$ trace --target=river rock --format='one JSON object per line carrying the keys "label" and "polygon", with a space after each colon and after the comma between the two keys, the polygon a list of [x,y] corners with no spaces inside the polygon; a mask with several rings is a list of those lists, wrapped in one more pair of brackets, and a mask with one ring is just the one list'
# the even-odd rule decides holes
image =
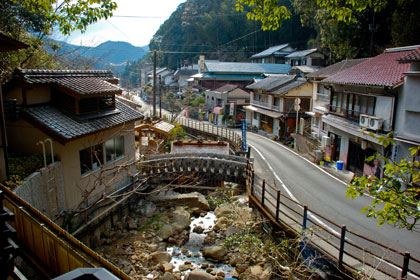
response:
{"label": "river rock", "polygon": [[185,278],[187,280],[211,280],[215,278],[212,275],[201,270],[194,270],[187,274]]}
{"label": "river rock", "polygon": [[223,217],[218,218],[216,223],[213,228],[216,231],[222,231],[226,230],[231,223],[228,218],[221,216]]}
{"label": "river rock", "polygon": [[182,208],[178,208],[172,213],[173,227],[178,230],[181,229],[183,229],[182,230],[189,227],[190,223],[190,213],[184,209]]}
{"label": "river rock", "polygon": [[248,274],[248,278],[246,279],[253,280],[268,280],[271,278],[272,272],[272,267],[268,265],[264,267],[263,267],[259,265],[256,265],[251,267],[247,270]]}
{"label": "river rock", "polygon": [[174,234],[174,230],[172,226],[167,224],[166,224],[159,229],[158,233],[159,237],[163,239],[164,240],[168,239],[170,237]]}
{"label": "river rock", "polygon": [[171,257],[169,253],[165,251],[158,251],[150,254],[151,258],[156,262],[158,263],[162,263],[167,262],[168,264],[171,260]]}
{"label": "river rock", "polygon": [[227,204],[222,204],[215,209],[214,213],[218,218],[223,217],[229,216],[230,215],[234,212],[231,205]]}
{"label": "river rock", "polygon": [[161,279],[164,280],[176,280],[177,278],[176,276],[169,272],[165,272]]}
{"label": "river rock", "polygon": [[194,192],[185,194],[181,194],[171,191],[170,192],[162,193],[156,196],[151,197],[152,202],[153,201],[159,201],[177,203],[175,204],[187,206],[190,208],[192,208],[196,207],[206,211],[210,210],[210,206],[207,200],[204,195],[197,192]]}
{"label": "river rock", "polygon": [[220,246],[208,246],[202,248],[203,255],[205,258],[209,258],[213,259],[217,261],[223,261],[227,253],[227,251],[224,247]]}
{"label": "river rock", "polygon": [[165,262],[161,264],[161,268],[163,272],[172,272],[174,268],[173,264],[166,262]]}
{"label": "river rock", "polygon": [[198,233],[200,234],[204,232],[204,228],[202,226],[198,225],[194,227],[193,232]]}
{"label": "river rock", "polygon": [[237,227],[233,226],[229,226],[226,230],[225,232],[225,236],[228,237],[234,234],[239,232],[239,229]]}

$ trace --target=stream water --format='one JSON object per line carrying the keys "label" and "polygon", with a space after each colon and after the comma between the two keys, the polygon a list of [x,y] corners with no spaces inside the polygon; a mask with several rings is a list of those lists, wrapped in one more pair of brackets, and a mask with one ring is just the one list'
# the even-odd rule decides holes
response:
{"label": "stream water", "polygon": [[[171,263],[174,265],[174,271],[178,271],[181,265],[184,265],[186,262],[191,264],[193,268],[200,268],[204,262],[205,263],[208,264],[216,273],[221,271],[225,273],[225,279],[235,279],[231,277],[232,267],[226,264],[214,263],[205,259],[202,255],[201,249],[204,245],[204,240],[209,232],[211,232],[215,223],[216,217],[213,212],[209,212],[203,217],[193,218],[190,227],[189,241],[181,247],[175,246],[167,248],[167,251],[172,257]],[[198,233],[192,232],[196,226],[200,226],[204,229],[203,233]]]}

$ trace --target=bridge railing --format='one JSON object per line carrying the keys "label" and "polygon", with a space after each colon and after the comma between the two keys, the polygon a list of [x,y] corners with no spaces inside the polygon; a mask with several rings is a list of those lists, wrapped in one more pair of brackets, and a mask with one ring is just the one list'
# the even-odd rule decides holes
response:
{"label": "bridge railing", "polygon": [[373,239],[352,231],[345,226],[337,224],[333,220],[322,215],[302,204],[281,193],[277,187],[268,183],[257,175],[254,174],[253,184],[250,188],[251,195],[262,208],[271,215],[272,219],[287,226],[297,234],[305,234],[313,245],[314,244],[326,254],[335,259],[340,267],[344,265],[351,267],[361,266],[365,267],[365,273],[370,274],[378,271],[395,279],[419,279],[420,275],[420,260],[412,256],[407,252],[402,252],[391,247],[380,243]]}
{"label": "bridge railing", "polygon": [[238,148],[240,148],[242,144],[242,139],[241,135],[236,132],[232,129],[227,128],[214,125],[207,122],[202,122],[185,118],[186,117],[179,117],[175,120],[183,126],[213,135],[215,135],[225,139],[234,145]]}
{"label": "bridge railing", "polygon": [[17,238],[20,248],[34,261],[36,261],[40,269],[45,272],[51,277],[57,276],[81,267],[103,267],[121,279],[131,279],[125,273],[64,230],[39,211],[4,186],[0,184],[0,189],[4,194],[4,198],[0,207],[7,207],[14,215],[14,221],[9,223],[16,230]]}

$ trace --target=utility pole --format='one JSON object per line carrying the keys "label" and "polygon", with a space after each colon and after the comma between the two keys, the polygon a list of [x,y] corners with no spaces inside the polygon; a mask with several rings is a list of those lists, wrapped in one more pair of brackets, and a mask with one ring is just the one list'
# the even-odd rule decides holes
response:
{"label": "utility pole", "polygon": [[159,75],[159,111],[160,109],[159,117],[162,118],[162,86],[161,75]]}
{"label": "utility pole", "polygon": [[156,69],[157,61],[156,50],[154,50],[153,55],[154,59],[153,72],[153,117],[157,116],[156,115]]}

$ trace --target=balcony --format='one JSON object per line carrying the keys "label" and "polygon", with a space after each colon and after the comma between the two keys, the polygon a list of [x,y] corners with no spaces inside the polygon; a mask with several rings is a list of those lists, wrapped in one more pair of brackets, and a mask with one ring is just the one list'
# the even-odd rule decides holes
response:
{"label": "balcony", "polygon": [[267,102],[265,102],[254,100],[253,99],[252,104],[256,105],[270,109],[271,109],[269,103]]}

